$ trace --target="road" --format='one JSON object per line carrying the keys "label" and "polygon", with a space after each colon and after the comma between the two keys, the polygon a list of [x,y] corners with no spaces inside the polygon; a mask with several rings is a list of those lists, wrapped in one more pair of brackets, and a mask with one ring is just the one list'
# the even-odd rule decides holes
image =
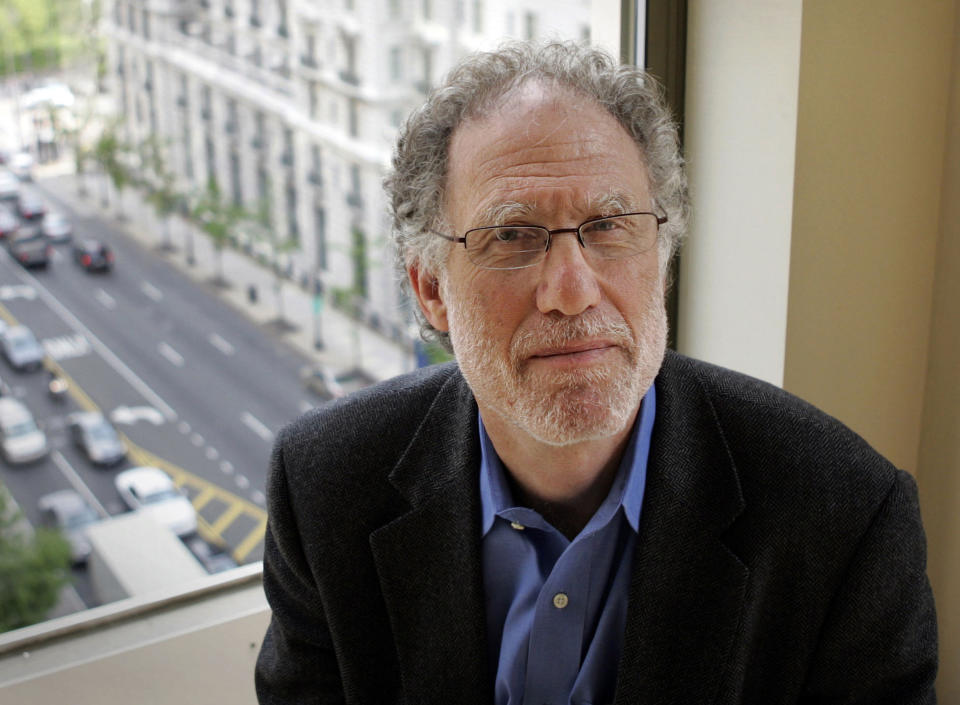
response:
{"label": "road", "polygon": [[[107,242],[116,254],[116,269],[107,275],[88,273],[72,261],[69,245],[57,245],[53,263],[47,270],[25,270],[0,249],[0,314],[8,323],[26,323],[42,341],[53,366],[61,369],[71,384],[71,399],[58,403],[46,396],[44,374],[17,374],[2,362],[0,374],[26,402],[47,430],[56,451],[47,459],[27,467],[0,466],[0,475],[32,523],[36,523],[36,501],[44,493],[81,484],[110,515],[125,511],[113,486],[113,476],[126,467],[147,463],[165,469],[191,498],[200,516],[200,535],[209,542],[225,546],[239,563],[260,559],[265,518],[264,480],[273,438],[281,426],[322,400],[303,389],[297,374],[306,361],[279,340],[167,263],[163,257],[129,240],[108,221],[80,216],[40,184],[27,186],[74,221],[74,238],[96,237]],[[108,470],[93,467],[70,443],[65,432],[67,414],[78,409],[97,409],[112,418],[131,446],[129,462]]]}

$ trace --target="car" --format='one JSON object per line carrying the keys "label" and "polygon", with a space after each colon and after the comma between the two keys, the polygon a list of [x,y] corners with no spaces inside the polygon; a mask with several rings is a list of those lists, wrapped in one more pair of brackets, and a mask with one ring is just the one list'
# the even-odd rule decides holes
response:
{"label": "car", "polygon": [[33,156],[27,152],[18,152],[10,157],[9,162],[9,167],[11,171],[18,178],[23,181],[31,181],[34,162]]}
{"label": "car", "polygon": [[0,169],[0,200],[16,203],[20,196],[20,183],[16,176],[7,169]]}
{"label": "car", "polygon": [[86,239],[75,242],[73,252],[74,260],[82,267],[90,272],[98,271],[103,272],[108,272],[112,269],[114,262],[114,256],[111,250],[106,244],[94,239]]}
{"label": "car", "polygon": [[31,330],[23,325],[9,326],[0,333],[0,352],[10,365],[19,371],[33,371],[38,370],[42,367],[45,356],[45,351]]}
{"label": "car", "polygon": [[45,214],[47,210],[46,206],[40,198],[30,193],[22,193],[18,202],[18,212],[22,221],[27,222],[41,220]]}
{"label": "car", "polygon": [[45,214],[41,223],[41,232],[50,242],[68,242],[72,239],[73,229],[72,222],[62,214],[55,211],[50,211]]}
{"label": "car", "polygon": [[0,397],[0,452],[8,464],[30,463],[43,457],[48,453],[49,447],[45,433],[37,424],[32,414],[23,402],[13,397]]}
{"label": "car", "polygon": [[121,498],[127,507],[150,517],[182,538],[197,532],[197,517],[193,505],[163,470],[155,467],[136,467],[120,472],[115,479],[115,486]]}
{"label": "car", "polygon": [[219,547],[213,546],[198,536],[184,542],[188,548],[209,574],[215,574],[238,567],[237,563],[228,552]]}
{"label": "car", "polygon": [[20,264],[27,268],[47,268],[53,256],[53,247],[47,239],[38,228],[32,227],[21,229],[8,239],[8,251]]}
{"label": "car", "polygon": [[79,412],[70,416],[68,420],[69,432],[73,441],[85,454],[91,462],[98,465],[109,466],[117,464],[125,458],[127,453],[126,446],[115,429],[103,414],[96,412]]}
{"label": "car", "polygon": [[336,399],[370,385],[373,381],[366,374],[356,369],[336,373],[330,368],[324,365],[306,366],[300,369],[300,379],[305,387],[319,395],[325,400]]}
{"label": "car", "polygon": [[86,533],[88,527],[100,521],[100,517],[97,513],[77,491],[70,489],[66,489],[44,495],[37,501],[41,524],[50,528],[58,530],[64,534],[70,544],[72,561],[76,566],[86,563],[91,552],[91,545]]}
{"label": "car", "polygon": [[20,222],[16,215],[6,208],[0,206],[0,238],[7,238],[17,232]]}

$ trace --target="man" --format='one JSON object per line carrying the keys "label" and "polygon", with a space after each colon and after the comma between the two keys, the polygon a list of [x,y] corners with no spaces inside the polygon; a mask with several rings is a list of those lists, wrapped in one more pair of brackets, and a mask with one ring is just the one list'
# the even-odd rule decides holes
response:
{"label": "man", "polygon": [[675,130],[653,81],[634,68],[616,67],[604,54],[573,46],[516,44],[465,60],[402,129],[389,182],[401,260],[429,333],[452,346],[457,362],[402,377],[308,414],[280,434],[272,462],[263,582],[274,613],[255,672],[261,703],[772,703],[933,703],[937,635],[914,483],[835,420],[770,385],[667,352],[663,301],[668,263],[684,230],[687,197]]}

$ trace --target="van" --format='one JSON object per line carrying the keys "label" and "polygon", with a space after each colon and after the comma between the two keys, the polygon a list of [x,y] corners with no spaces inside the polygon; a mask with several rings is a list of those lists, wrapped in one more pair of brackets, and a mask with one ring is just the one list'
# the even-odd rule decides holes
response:
{"label": "van", "polygon": [[46,435],[38,426],[32,414],[26,406],[18,400],[10,397],[0,397],[0,452],[7,463],[14,464],[28,463],[44,457],[49,449]]}

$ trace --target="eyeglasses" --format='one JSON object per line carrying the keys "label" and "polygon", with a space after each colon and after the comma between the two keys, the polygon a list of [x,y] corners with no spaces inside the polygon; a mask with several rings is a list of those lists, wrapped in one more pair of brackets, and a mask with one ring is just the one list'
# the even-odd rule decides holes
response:
{"label": "eyeglasses", "polygon": [[495,270],[511,270],[534,266],[544,260],[550,248],[552,237],[557,234],[576,233],[579,243],[593,258],[612,260],[627,258],[646,252],[656,244],[660,225],[667,223],[667,218],[650,212],[636,212],[591,219],[574,228],[549,229],[541,226],[513,225],[483,227],[470,229],[461,237],[453,237],[434,231],[434,234],[454,242],[463,243],[470,261],[481,268]]}

